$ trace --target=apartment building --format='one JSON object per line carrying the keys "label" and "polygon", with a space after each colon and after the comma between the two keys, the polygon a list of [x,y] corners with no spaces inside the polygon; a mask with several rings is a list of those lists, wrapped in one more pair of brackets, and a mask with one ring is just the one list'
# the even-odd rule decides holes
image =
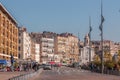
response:
{"label": "apartment building", "polygon": [[55,38],[55,51],[56,59],[54,59],[58,62],[59,62],[63,61],[61,62],[69,60],[69,57],[68,59],[66,55],[67,53],[67,46],[68,38],[64,36],[58,34]]}
{"label": "apartment building", "polygon": [[[103,47],[104,51],[106,51],[112,55],[112,56],[117,52],[119,51],[117,50],[120,50],[119,44],[114,42],[110,40],[104,40],[103,43]],[[101,48],[101,41],[92,41],[92,47],[95,48],[95,53],[98,54],[100,52]]]}
{"label": "apartment building", "polygon": [[115,55],[113,54],[118,53],[119,50],[120,52],[120,43],[115,42],[114,44],[113,42],[113,48],[112,46],[111,51],[112,55]]}
{"label": "apartment building", "polygon": [[21,59],[26,60],[31,59],[31,39],[28,32],[27,32],[26,28],[22,27],[19,27],[19,48],[18,46],[19,54],[19,59]]}
{"label": "apartment building", "polygon": [[68,34],[68,47],[67,51],[69,54],[68,55],[70,59],[70,63],[73,62],[79,62],[79,45],[78,47],[79,40],[76,36],[72,34]]}
{"label": "apartment building", "polygon": [[41,57],[42,63],[46,63],[52,61],[54,61],[54,38],[50,38],[42,37],[41,40],[41,51],[40,49],[41,53]]}
{"label": "apartment building", "polygon": [[73,62],[78,62],[79,56],[78,57],[79,53],[78,40],[79,39],[72,34],[70,33],[60,33],[62,34],[58,34],[55,38],[55,54],[59,56],[57,60],[60,60],[60,62],[72,63]]}
{"label": "apartment building", "polygon": [[31,38],[37,41],[35,42],[39,44],[40,44],[40,51],[39,49],[40,53],[40,62],[42,63],[46,63],[50,61],[55,59],[54,52],[54,36],[56,33],[45,31],[42,33],[32,33],[34,32],[30,33]]}
{"label": "apartment building", "polygon": [[18,59],[18,29],[16,20],[14,19],[4,6],[0,3],[0,59],[10,60],[10,55],[12,54],[14,58],[14,59]]}
{"label": "apartment building", "polygon": [[30,35],[33,40],[34,38],[39,45],[40,43],[40,59],[41,63],[46,63],[53,60],[56,62],[68,62],[66,63],[74,62],[78,62],[79,60],[79,50],[78,41],[79,41],[77,37],[70,33],[64,33],[58,34],[51,32],[44,31],[43,33],[31,33]]}
{"label": "apartment building", "polygon": [[37,44],[36,42],[35,47],[35,59],[34,60],[39,63],[40,63],[40,44]]}
{"label": "apartment building", "polygon": [[35,45],[38,44],[35,42],[37,41],[31,38],[31,60],[35,60],[36,56],[35,58],[35,54],[36,50],[37,50]]}

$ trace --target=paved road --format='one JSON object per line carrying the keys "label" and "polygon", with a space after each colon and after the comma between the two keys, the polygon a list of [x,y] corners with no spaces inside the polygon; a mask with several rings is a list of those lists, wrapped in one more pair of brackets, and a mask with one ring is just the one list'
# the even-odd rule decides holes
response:
{"label": "paved road", "polygon": [[40,75],[39,73],[39,77],[38,75],[34,80],[120,80],[120,76],[108,75],[104,75],[90,72],[90,71],[81,70],[70,68],[63,67],[59,69],[49,70],[44,70]]}

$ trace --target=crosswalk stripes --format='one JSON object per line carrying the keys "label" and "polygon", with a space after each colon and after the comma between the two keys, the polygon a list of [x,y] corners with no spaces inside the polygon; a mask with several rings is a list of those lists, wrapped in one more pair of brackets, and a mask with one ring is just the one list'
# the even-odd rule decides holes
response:
{"label": "crosswalk stripes", "polygon": [[72,74],[78,74],[88,72],[90,71],[79,69],[66,67],[63,68],[63,67],[60,68],[54,68],[53,71],[54,71],[58,74],[60,75],[65,74],[69,74],[67,75]]}

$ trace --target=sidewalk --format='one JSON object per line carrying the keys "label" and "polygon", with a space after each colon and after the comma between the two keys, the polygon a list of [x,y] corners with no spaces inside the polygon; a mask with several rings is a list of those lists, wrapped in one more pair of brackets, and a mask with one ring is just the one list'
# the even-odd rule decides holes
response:
{"label": "sidewalk", "polygon": [[32,72],[30,71],[26,71],[28,72],[23,71],[19,72],[20,71],[16,71],[14,72],[0,72],[0,80],[8,80],[10,78],[21,75],[22,74],[26,74]]}

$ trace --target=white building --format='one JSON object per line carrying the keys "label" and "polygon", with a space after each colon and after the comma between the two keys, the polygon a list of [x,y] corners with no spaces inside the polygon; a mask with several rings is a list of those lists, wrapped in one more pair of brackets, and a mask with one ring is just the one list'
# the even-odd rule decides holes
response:
{"label": "white building", "polygon": [[81,64],[87,64],[89,62],[93,61],[93,60],[95,53],[94,49],[93,48],[89,46],[90,38],[89,40],[89,35],[87,34],[84,39],[84,46],[85,47],[81,48],[81,53],[80,58]]}
{"label": "white building", "polygon": [[39,63],[40,63],[40,44],[35,44],[35,61]]}
{"label": "white building", "polygon": [[29,35],[29,32],[28,34],[26,28],[22,27],[19,27],[19,45],[18,50],[19,48],[18,52],[19,50],[19,59],[24,59],[25,60],[30,58],[31,56],[31,39]]}
{"label": "white building", "polygon": [[[89,46],[86,46],[81,49],[80,61],[81,61],[81,64],[87,64],[89,62],[89,58],[90,58],[90,61],[93,61],[94,55],[95,55],[94,49],[93,48],[90,48],[91,50],[89,50]],[[90,51],[91,51],[91,52]],[[89,52],[90,52],[90,53]]]}
{"label": "white building", "polygon": [[46,63],[54,59],[54,39],[52,38],[46,38],[42,37],[41,40],[41,54],[42,58],[41,56],[42,63]]}

